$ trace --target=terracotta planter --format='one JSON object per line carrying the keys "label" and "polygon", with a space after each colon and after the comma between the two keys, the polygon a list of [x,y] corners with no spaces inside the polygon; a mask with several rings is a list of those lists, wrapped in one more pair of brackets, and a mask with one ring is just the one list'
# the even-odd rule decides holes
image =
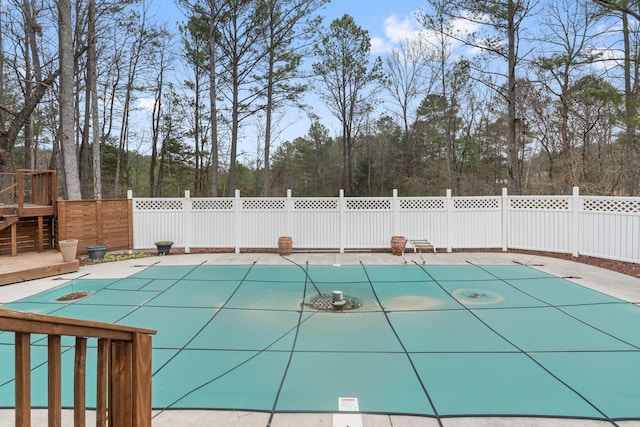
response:
{"label": "terracotta planter", "polygon": [[290,255],[292,251],[292,238],[287,236],[284,236],[279,238],[278,243],[278,250],[280,255]]}
{"label": "terracotta planter", "polygon": [[392,254],[397,256],[401,256],[403,254],[406,243],[406,238],[403,236],[393,236],[391,240],[391,244]]}

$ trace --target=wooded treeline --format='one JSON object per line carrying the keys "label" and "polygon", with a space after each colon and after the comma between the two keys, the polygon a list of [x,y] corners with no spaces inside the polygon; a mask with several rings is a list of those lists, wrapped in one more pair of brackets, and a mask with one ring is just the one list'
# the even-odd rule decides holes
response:
{"label": "wooded treeline", "polygon": [[[640,193],[638,110],[640,75],[640,0],[427,0],[416,16],[420,28],[392,47],[374,56],[370,34],[348,14],[327,23],[321,18],[326,0],[175,0],[184,17],[162,18],[162,0],[7,0],[0,3],[0,173],[20,168],[59,169],[61,196],[68,199],[123,197],[129,188],[138,196],[177,196],[190,189],[193,196],[231,196],[239,188],[243,195],[282,196],[289,188],[298,196],[333,196],[342,188],[348,196],[387,196],[395,187],[402,195],[442,195],[448,187],[457,195],[498,194],[505,185],[511,194],[566,194],[579,185],[583,194],[636,195]],[[180,20],[174,31],[167,19]]]}

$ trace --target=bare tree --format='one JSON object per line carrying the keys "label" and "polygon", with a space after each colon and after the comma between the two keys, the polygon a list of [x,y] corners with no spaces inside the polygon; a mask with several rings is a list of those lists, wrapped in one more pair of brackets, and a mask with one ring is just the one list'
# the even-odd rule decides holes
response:
{"label": "bare tree", "polygon": [[318,34],[318,28],[321,21],[311,16],[329,0],[261,0],[266,18],[266,71],[264,80],[266,93],[264,145],[264,162],[262,195],[266,197],[270,192],[270,153],[272,141],[273,121],[273,112],[286,103],[293,104],[297,102],[298,96],[306,89],[305,85],[294,83],[303,56],[308,53],[309,42]]}
{"label": "bare tree", "polygon": [[[509,188],[513,195],[521,192],[521,170],[516,137],[517,131],[516,102],[517,68],[525,55],[519,51],[521,30],[524,21],[532,12],[538,0],[429,0],[436,12],[451,21],[466,22],[477,29],[476,31],[457,30],[461,27],[447,25],[440,28],[445,29],[447,36],[478,49],[493,58],[498,58],[506,63],[506,72],[492,71],[485,68],[480,69],[481,81],[497,91],[507,104],[507,119],[508,123],[506,145]],[[506,84],[494,81],[494,77],[506,78]],[[422,21],[428,22],[429,18]]]}
{"label": "bare tree", "polygon": [[425,94],[430,92],[434,83],[428,71],[428,60],[434,55],[421,38],[412,38],[401,42],[398,48],[394,49],[385,57],[385,71],[388,77],[386,88],[391,97],[392,101],[399,109],[399,114],[405,135],[408,137],[416,118],[411,116],[417,108],[416,104]]}
{"label": "bare tree", "polygon": [[[585,72],[589,72],[589,66],[595,58],[591,51],[594,39],[598,34],[593,30],[597,22],[596,5],[590,0],[560,0],[548,5],[546,13],[541,25],[543,37],[538,40],[548,46],[546,54],[538,57],[534,62],[538,69],[547,90],[557,101],[557,115],[560,119],[556,131],[560,137],[559,152],[549,152],[549,177],[553,182],[556,172],[565,173],[568,185],[579,181],[580,169],[578,164],[579,154],[573,150],[580,139],[575,140],[579,134],[570,128],[571,96],[570,90]],[[554,171],[556,161],[555,156],[559,158],[561,171]]]}
{"label": "bare tree", "polygon": [[341,142],[342,156],[340,184],[348,196],[353,193],[353,159],[357,121],[371,111],[373,103],[372,95],[383,81],[382,62],[379,56],[370,64],[370,39],[367,31],[358,26],[350,15],[346,15],[333,21],[328,30],[313,49],[319,60],[313,64],[314,73],[319,76],[324,91],[318,93],[335,117],[340,121],[342,128]]}

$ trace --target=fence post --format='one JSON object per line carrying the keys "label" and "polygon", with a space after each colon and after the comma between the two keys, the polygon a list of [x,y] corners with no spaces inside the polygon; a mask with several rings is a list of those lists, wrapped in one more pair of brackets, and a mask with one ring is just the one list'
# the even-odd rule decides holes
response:
{"label": "fence post", "polygon": [[[285,205],[285,235],[288,236],[292,236],[293,227],[291,226],[292,216],[293,205],[292,196],[292,189],[287,189]],[[294,241],[295,243],[295,238]]]}
{"label": "fence post", "polygon": [[127,190],[127,198],[128,202],[127,206],[128,212],[127,216],[128,220],[128,250],[130,254],[134,248],[134,241],[133,218],[133,194],[132,190]]}
{"label": "fence post", "polygon": [[454,211],[453,207],[452,193],[451,189],[446,189],[446,198],[445,207],[447,214],[446,219],[447,217],[446,226],[447,230],[446,231],[446,240],[447,240],[446,244],[447,252],[450,253],[452,252],[452,237],[453,215]]}
{"label": "fence post", "polygon": [[344,190],[340,188],[339,195],[339,230],[339,252],[343,254],[345,250],[346,232],[346,205],[345,207],[346,202],[344,198]]}
{"label": "fence post", "polygon": [[240,253],[241,226],[242,222],[241,213],[241,207],[240,190],[236,189],[235,192],[234,209],[235,213],[234,217],[235,219],[234,234],[235,249],[234,250],[236,254]]}
{"label": "fence post", "polygon": [[501,238],[502,242],[502,251],[508,251],[508,197],[507,188],[503,186],[502,191],[502,212],[501,225],[502,223],[501,230],[502,234]]}
{"label": "fence post", "polygon": [[65,201],[63,200],[56,203],[57,217],[57,228],[56,232],[57,236],[56,237],[57,241],[68,239],[66,223],[66,208]]}
{"label": "fence post", "polygon": [[579,237],[580,223],[579,224],[580,218],[579,212],[580,204],[579,191],[579,187],[573,187],[572,206],[572,217],[570,229],[570,243],[573,257],[579,256],[579,247],[580,241]]}
{"label": "fence post", "polygon": [[192,214],[193,210],[192,201],[190,198],[190,190],[185,190],[184,196],[185,200],[183,206],[183,223],[184,253],[190,253],[190,247],[192,236],[192,229],[193,221]]}
{"label": "fence post", "polygon": [[398,197],[398,193],[397,189],[393,189],[392,212],[392,236],[400,235],[401,231],[398,228],[398,219],[400,207],[400,203]]}

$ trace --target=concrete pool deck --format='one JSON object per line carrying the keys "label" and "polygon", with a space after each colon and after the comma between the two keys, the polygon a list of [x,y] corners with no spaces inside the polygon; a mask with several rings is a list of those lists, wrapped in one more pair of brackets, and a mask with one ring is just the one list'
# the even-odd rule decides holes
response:
{"label": "concrete pool deck", "polygon": [[[600,426],[616,425],[626,427],[640,426],[640,421],[625,421],[611,422],[576,419],[493,417],[457,417],[436,419],[424,417],[338,413],[303,413],[299,414],[275,413],[272,418],[270,413],[238,411],[180,410],[169,410],[158,413],[154,411],[153,426],[172,426],[176,425],[193,426],[207,425],[241,427],[256,426],[288,427],[297,426],[350,426],[385,427],[444,426],[448,427],[489,426]],[[149,266],[155,265],[170,266],[177,265],[222,264],[226,265],[259,263],[265,265],[290,265],[292,261],[299,264],[328,265],[349,265],[363,263],[367,265],[403,264],[402,258],[386,253],[295,253],[285,259],[276,254],[259,253],[225,254],[194,254],[144,258],[82,267],[79,272],[0,287],[0,304],[9,303],[60,285],[71,279],[80,278],[90,279],[127,277]],[[425,256],[428,265],[462,265],[466,264],[491,265],[525,265],[620,299],[638,304],[640,300],[640,280],[596,267],[548,257],[526,254],[492,252],[488,253],[475,252],[429,255]],[[12,410],[2,410],[0,414],[0,425],[11,425],[13,414]],[[46,411],[35,411],[32,425],[46,425]],[[409,254],[406,259],[420,263],[421,259],[417,255]]]}

